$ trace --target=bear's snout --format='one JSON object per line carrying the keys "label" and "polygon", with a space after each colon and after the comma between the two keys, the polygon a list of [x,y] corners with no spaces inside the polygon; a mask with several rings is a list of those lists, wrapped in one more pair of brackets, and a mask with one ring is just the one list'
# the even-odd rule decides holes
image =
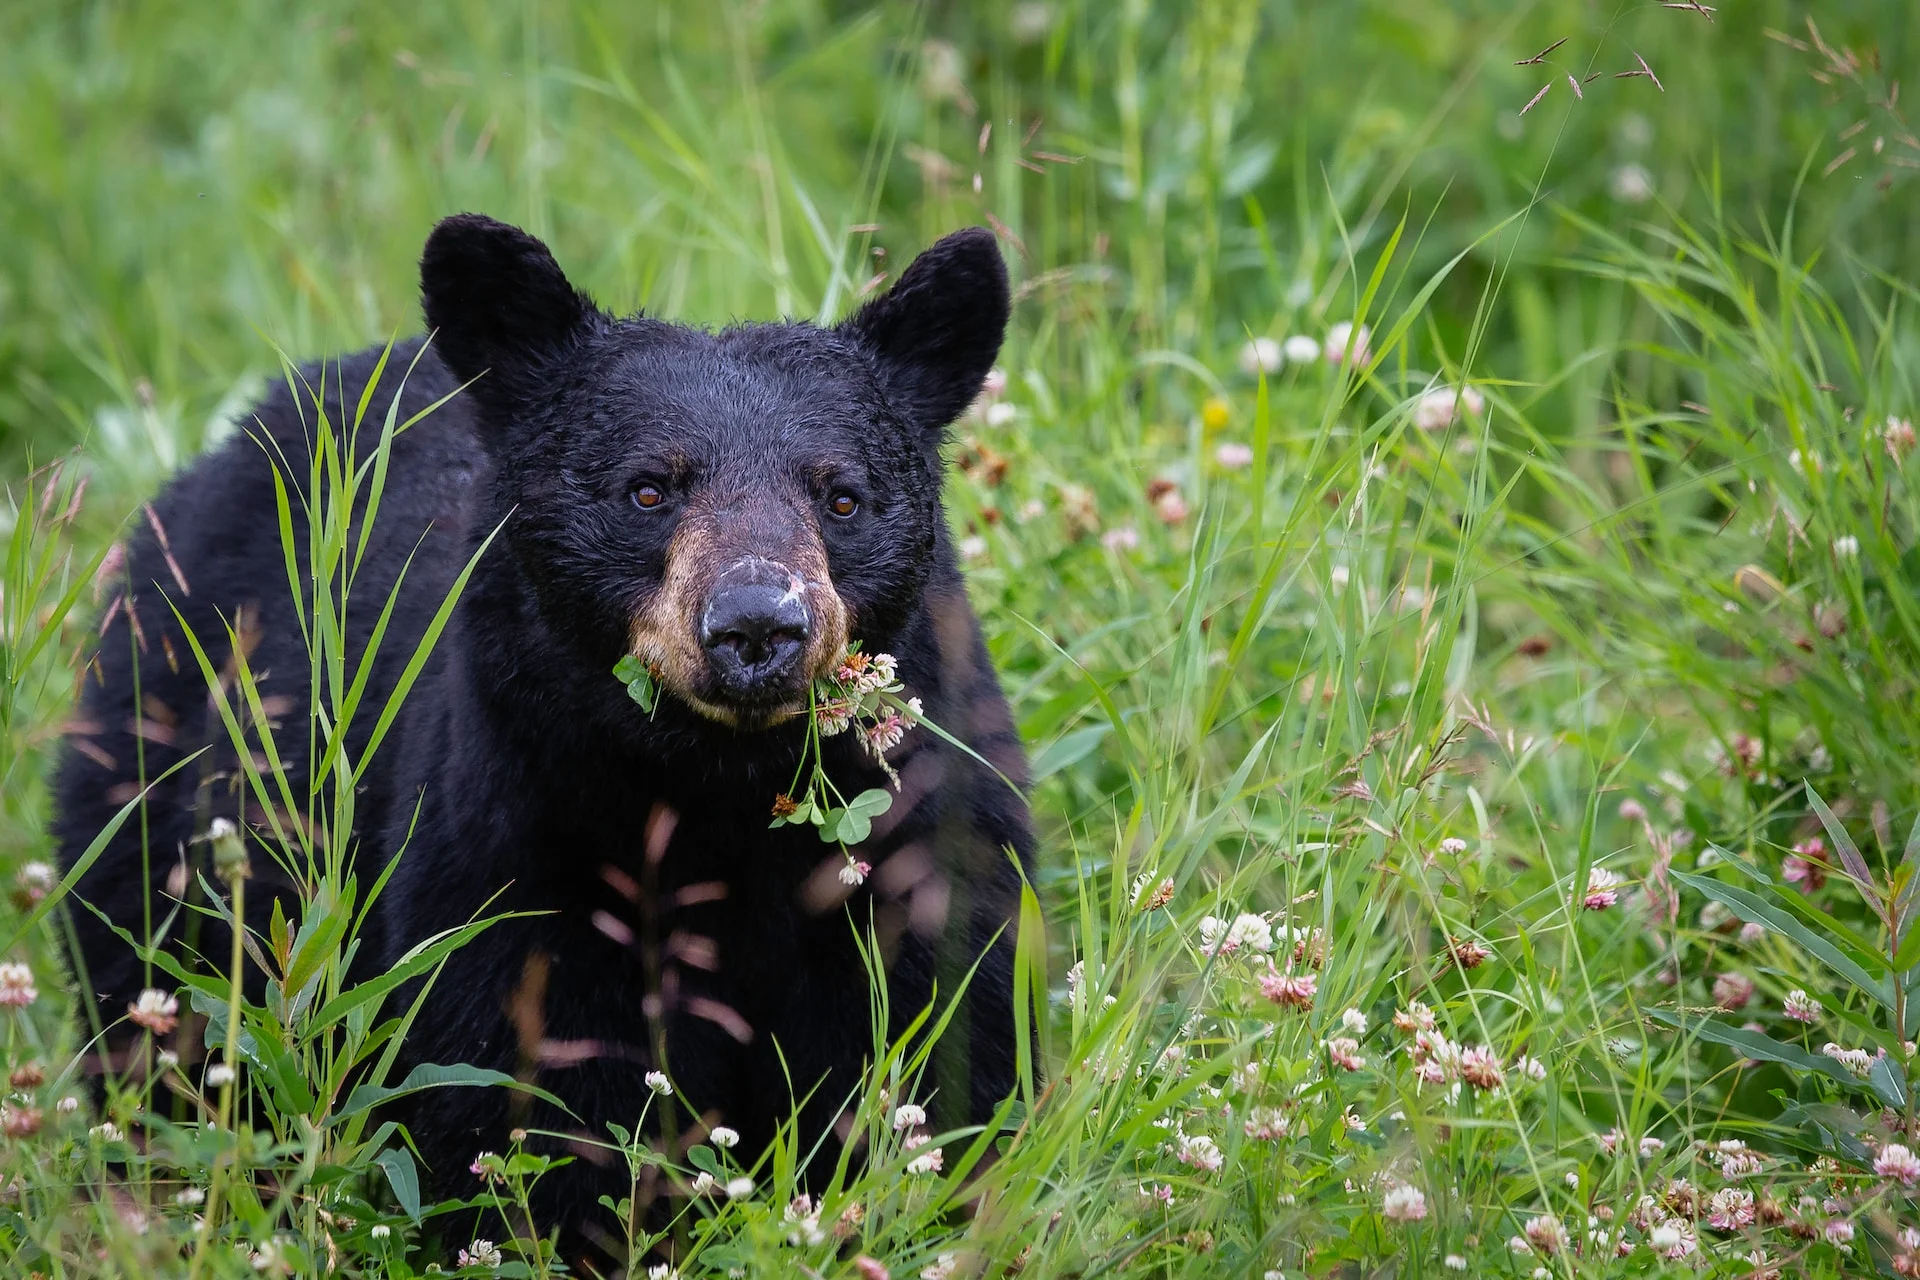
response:
{"label": "bear's snout", "polygon": [[812,639],[805,581],[785,566],[754,557],[731,567],[716,581],[701,612],[699,639],[714,677],[729,696],[748,700],[788,693]]}

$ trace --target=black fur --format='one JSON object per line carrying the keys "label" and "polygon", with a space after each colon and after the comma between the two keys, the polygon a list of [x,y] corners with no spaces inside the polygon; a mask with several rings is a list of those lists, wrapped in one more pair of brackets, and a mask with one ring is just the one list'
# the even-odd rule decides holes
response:
{"label": "black fur", "polygon": [[[870,1049],[869,997],[854,938],[871,921],[883,944],[896,1031],[985,952],[933,1102],[939,1120],[984,1119],[1013,1086],[1012,923],[1031,840],[1025,803],[1006,783],[925,729],[912,732],[897,759],[904,789],[860,853],[875,871],[857,892],[837,881],[838,854],[806,829],[767,829],[772,798],[791,784],[801,738],[796,726],[743,734],[669,699],[649,718],[609,674],[662,560],[672,524],[629,501],[638,480],[657,478],[678,493],[782,494],[817,505],[824,476],[860,494],[860,518],[822,526],[833,578],[867,651],[891,651],[931,717],[1024,786],[1024,760],[948,543],[940,499],[939,434],[973,397],[998,348],[1009,309],[1005,273],[990,235],[951,235],[839,330],[775,323],[709,333],[642,318],[610,319],[574,290],[538,240],[466,214],[438,226],[421,262],[432,347],[401,343],[372,395],[369,435],[397,393],[402,419],[472,383],[396,440],[387,488],[349,621],[360,646],[403,560],[414,558],[366,699],[378,708],[438,602],[479,541],[501,528],[357,798],[359,884],[406,847],[360,959],[384,968],[425,936],[500,909],[552,913],[497,924],[447,965],[406,1045],[409,1061],[470,1062],[532,1077],[565,1100],[595,1138],[639,1116],[659,1044],[687,1103],[763,1144],[800,1094],[813,1135],[829,1128]],[[56,835],[68,866],[127,795],[135,770],[134,708],[144,699],[148,777],[223,734],[168,606],[176,604],[218,664],[227,660],[226,624],[244,606],[263,691],[285,697],[278,741],[292,778],[305,779],[307,666],[276,530],[267,439],[304,473],[314,409],[282,388],[259,405],[254,425],[180,474],[153,505],[189,591],[180,587],[144,520],[127,551],[139,636],[121,609],[107,628],[56,783]],[[442,1192],[478,1190],[466,1167],[478,1150],[504,1148],[510,1126],[568,1129],[574,1121],[504,1090],[455,1089],[421,1095],[404,1116]],[[170,910],[165,874],[214,816],[240,813],[219,752],[158,790],[148,806],[155,919]],[[625,1171],[584,1157],[543,1184],[542,1224],[579,1229],[626,1192]],[[80,884],[80,893],[137,934],[142,916],[140,835],[131,822]],[[88,912],[76,912],[88,985],[111,1021],[141,987],[139,961]],[[362,353],[304,375],[325,390],[331,422],[350,420],[378,353]],[[828,741],[828,769],[845,795],[884,781],[845,735]],[[224,957],[228,943],[203,922],[199,950]],[[349,737],[357,759],[373,717],[364,713]],[[257,887],[278,882],[256,847]],[[663,857],[645,854],[667,827]]]}

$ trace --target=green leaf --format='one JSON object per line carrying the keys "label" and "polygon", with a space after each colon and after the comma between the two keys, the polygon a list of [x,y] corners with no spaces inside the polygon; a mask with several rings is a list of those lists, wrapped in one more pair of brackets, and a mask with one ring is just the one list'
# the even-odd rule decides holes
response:
{"label": "green leaf", "polygon": [[413,1068],[399,1085],[386,1087],[363,1084],[354,1089],[343,1106],[327,1122],[334,1124],[399,1097],[439,1087],[503,1087],[530,1094],[572,1115],[567,1105],[550,1093],[500,1071],[476,1067],[469,1064],[421,1064]]}
{"label": "green leaf", "polygon": [[1036,784],[1092,755],[1112,730],[1111,723],[1101,722],[1072,731],[1045,745],[1033,756],[1030,768],[1031,782]]}
{"label": "green leaf", "polygon": [[401,1208],[417,1226],[421,1221],[420,1191],[416,1167],[411,1154],[405,1147],[394,1147],[381,1152],[373,1162],[383,1170]]}
{"label": "green leaf", "polygon": [[1829,837],[1833,840],[1843,868],[1878,914],[1884,909],[1866,863],[1844,826],[1810,784],[1804,784],[1807,796]]}
{"label": "green leaf", "polygon": [[890,792],[882,788],[873,788],[859,793],[848,803],[848,811],[871,817],[879,816],[890,809],[893,798]]}
{"label": "green leaf", "polygon": [[1876,1094],[1888,1107],[1903,1111],[1907,1104],[1908,1084],[1905,1071],[1891,1056],[1875,1058],[1869,1072],[1868,1082]]}
{"label": "green leaf", "polygon": [[651,669],[634,654],[623,655],[612,673],[625,684],[630,697],[649,715],[653,712],[657,704],[657,683]]}
{"label": "green leaf", "polygon": [[1708,1018],[1687,1019],[1669,1009],[1649,1010],[1648,1016],[1699,1038],[1740,1050],[1747,1057],[1826,1075],[1852,1088],[1865,1090],[1869,1085],[1832,1059],[1775,1039],[1762,1033],[1728,1025]]}
{"label": "green leaf", "polygon": [[1793,915],[1748,891],[1708,877],[1673,871],[1672,877],[1686,886],[1733,909],[1743,920],[1760,923],[1786,936],[1864,992],[1871,995],[1883,1005],[1890,1007],[1893,1001],[1889,983],[1871,975],[1854,959],[1850,958],[1830,941],[1816,934]]}
{"label": "green leaf", "polygon": [[707,1146],[697,1144],[688,1149],[687,1158],[696,1169],[707,1173],[717,1179],[724,1179],[725,1173],[720,1165],[713,1149]]}

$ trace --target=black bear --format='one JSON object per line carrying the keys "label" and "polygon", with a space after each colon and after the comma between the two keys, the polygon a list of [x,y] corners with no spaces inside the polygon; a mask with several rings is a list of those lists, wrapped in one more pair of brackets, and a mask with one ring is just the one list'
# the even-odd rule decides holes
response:
{"label": "black bear", "polygon": [[[395,437],[382,500],[347,620],[351,646],[364,647],[392,582],[409,567],[362,703],[379,707],[461,567],[498,530],[354,800],[357,876],[363,886],[399,852],[359,959],[393,962],[421,939],[488,913],[522,911],[453,955],[405,1040],[407,1061],[480,1064],[529,1080],[563,1100],[578,1120],[508,1089],[451,1088],[419,1095],[404,1117],[443,1192],[477,1192],[468,1164],[518,1127],[577,1129],[598,1140],[641,1115],[650,1071],[666,1071],[700,1120],[764,1143],[802,1097],[805,1129],[830,1130],[872,1049],[874,1019],[860,939],[878,938],[895,1032],[973,969],[946,1073],[927,1085],[936,1122],[982,1121],[1015,1086],[1012,931],[1031,846],[1023,754],[950,548],[940,493],[944,431],[973,402],[999,350],[1010,307],[1005,265],[989,232],[952,233],[841,325],[746,324],[716,332],[599,311],[533,236],[479,215],[455,215],[435,227],[420,262],[427,337],[304,371],[337,431],[368,395],[367,422],[427,414]],[[258,406],[251,426],[177,476],[139,524],[56,782],[56,835],[67,867],[131,793],[198,747],[227,741],[173,610],[225,671],[237,646],[259,682],[287,778],[308,777],[309,656],[279,534],[273,459],[303,478],[316,416],[312,392],[279,389]],[[135,935],[204,882],[208,825],[222,816],[264,840],[265,814],[236,790],[217,749],[165,781],[79,883],[78,894]],[[854,851],[866,878],[808,824],[770,825],[806,749],[812,682],[835,671],[850,650],[896,656],[899,681],[964,751],[922,726],[881,754],[853,733],[818,739],[823,772],[843,797],[886,786],[895,798]],[[542,1184],[543,1223],[592,1233],[598,1195],[624,1196],[628,1175],[584,1143],[557,1145],[578,1159]],[[141,961],[89,911],[76,909],[80,973],[110,1024],[143,987]],[[647,667],[660,696],[645,710],[612,673],[629,656]],[[261,920],[276,876],[255,845],[248,917]],[[194,915],[199,953],[224,958],[228,943],[205,912]],[[348,732],[350,759],[365,750],[370,714]]]}

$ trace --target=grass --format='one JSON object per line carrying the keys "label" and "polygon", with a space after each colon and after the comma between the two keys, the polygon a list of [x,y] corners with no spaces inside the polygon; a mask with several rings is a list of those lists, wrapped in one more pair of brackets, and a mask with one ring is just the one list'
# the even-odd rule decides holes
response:
{"label": "grass", "polygon": [[[232,1083],[174,1071],[67,1110],[85,1037],[59,956],[71,900],[44,877],[44,776],[96,618],[92,574],[143,498],[297,356],[353,349],[415,326],[412,259],[434,217],[470,206],[524,222],[606,303],[706,323],[778,313],[831,318],[942,229],[997,220],[1020,291],[1003,392],[960,424],[948,499],[977,607],[1034,761],[1045,856],[1021,939],[1041,983],[1041,1071],[1005,1114],[1010,1132],[937,1134],[943,1169],[913,1174],[890,1108],[920,1064],[883,1044],[859,1111],[872,1153],[810,1206],[791,1203],[803,1148],[653,1150],[629,1128],[606,1135],[643,1177],[752,1179],[752,1194],[700,1197],[637,1265],[686,1274],[1173,1276],[1580,1272],[1912,1272],[1913,1189],[1893,1146],[1920,1148],[1908,1075],[1915,1029],[1920,516],[1907,422],[1920,415],[1914,139],[1889,88],[1915,62],[1915,16],[1896,3],[1723,9],[1205,3],[985,5],[958,12],[802,4],[488,9],[446,17],[340,5],[0,13],[0,185],[10,193],[0,250],[0,859],[16,889],[0,933],[35,998],[1,1010],[12,1088],[0,1117],[0,1255],[9,1274],[552,1274],[515,1210],[541,1159],[502,1151],[467,1201],[420,1205],[412,1162],[341,1082],[390,1046],[340,983],[364,884],[347,883],[340,844],[300,848],[308,908],[259,960],[288,992],[321,974],[327,1000],[234,1009],[228,983],[171,979],[240,1055]],[[1325,339],[1343,321],[1369,336],[1257,373],[1240,364],[1250,337]],[[339,724],[348,661],[315,615],[312,699]],[[351,591],[347,533],[315,542],[309,577]],[[386,424],[362,423],[360,457],[325,464],[307,493],[342,493]]]}

